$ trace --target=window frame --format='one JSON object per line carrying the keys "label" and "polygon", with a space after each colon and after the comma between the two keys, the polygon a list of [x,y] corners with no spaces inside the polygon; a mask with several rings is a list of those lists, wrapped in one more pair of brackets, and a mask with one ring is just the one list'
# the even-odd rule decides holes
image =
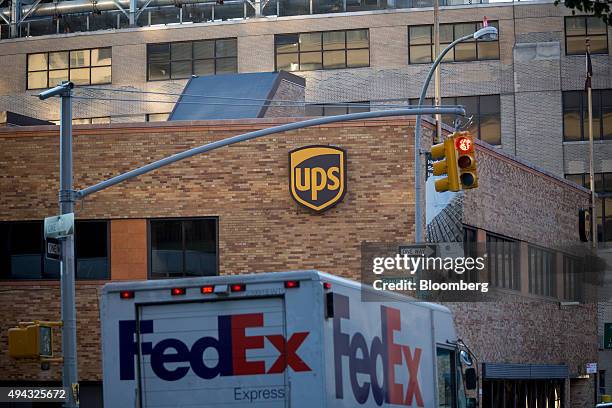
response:
{"label": "window frame", "polygon": [[[487,277],[490,284],[495,287],[510,290],[521,291],[522,280],[520,268],[520,250],[515,246],[520,245],[520,241],[506,236],[486,231]],[[498,268],[495,266],[495,276],[491,267],[492,259],[495,259],[494,264],[497,265],[497,257],[498,251],[495,251],[495,258],[491,255],[492,246],[488,245],[492,242],[491,237],[496,243],[501,242],[509,244],[511,249],[509,253],[510,269],[506,274],[505,263],[502,261],[502,273],[498,275]],[[505,286],[506,277],[508,276],[509,286]],[[505,249],[502,253],[502,257],[506,255]],[[496,283],[500,280],[501,286]],[[514,255],[512,252],[512,248],[514,248]],[[495,277],[495,282],[493,281],[493,277]]]}
{"label": "window frame", "polygon": [[[25,78],[26,90],[32,90],[45,89],[54,86],[49,84],[49,73],[57,70],[51,70],[49,66],[50,61],[49,58],[49,54],[60,52],[68,52],[68,67],[64,69],[68,71],[68,80],[70,80],[70,71],[74,69],[89,68],[89,83],[78,85],[79,86],[86,86],[99,85],[112,84],[113,76],[113,65],[112,61],[113,57],[112,46],[107,47],[82,48],[74,49],[39,52],[30,53],[26,54],[26,69]],[[111,61],[110,65],[93,66],[91,60],[91,52],[94,50],[100,50],[102,49],[110,49],[111,55]],[[91,81],[91,68],[102,68],[104,67],[110,67],[111,71],[111,77],[109,82],[104,82],[92,84]],[[76,52],[78,51],[89,51],[90,58],[89,59],[89,65],[82,67],[71,67],[70,54],[72,52]],[[46,72],[46,80],[47,86],[39,88],[30,88],[28,77],[30,73],[34,73],[37,72]],[[45,54],[47,59],[47,66],[46,70],[34,70],[30,71],[30,67],[29,60],[31,55],[37,55],[40,54]]]}
{"label": "window frame", "polygon": [[[550,298],[557,298],[559,294],[558,295],[556,286],[557,282],[556,269],[558,265],[556,261],[556,252],[552,250],[538,246],[539,245],[528,244],[528,249],[527,253],[528,259],[528,294]],[[546,279],[547,277],[543,270],[540,272],[544,275],[540,277],[532,274],[538,274],[538,271],[532,269],[532,252],[538,252],[549,255],[551,260],[550,269],[548,272],[550,274],[549,279],[549,292],[546,291],[547,284]],[[542,260],[542,266],[545,264]],[[537,291],[539,287],[541,291]],[[534,283],[535,287],[531,284]]]}
{"label": "window frame", "polygon": [[[562,119],[563,143],[576,143],[589,141],[589,136],[585,132],[585,126],[588,127],[588,117],[584,114],[588,111],[586,92],[582,90],[567,90],[562,92]],[[580,140],[566,140],[566,127],[565,114],[571,112],[566,109],[565,96],[571,94],[580,95],[578,108],[579,112]],[[593,140],[597,140],[601,141],[608,140],[612,140],[612,131],[609,137],[605,138],[604,127],[604,109],[609,106],[604,104],[604,96],[606,92],[612,96],[612,89],[593,89],[592,92],[593,101],[596,97],[599,105],[599,114],[593,117],[593,122],[599,121],[599,136],[597,139],[594,135]],[[612,106],[612,99],[610,102],[610,106]]]}
{"label": "window frame", "polygon": [[[606,215],[606,209],[608,206],[612,207],[612,191],[605,191],[606,181],[608,178],[612,184],[612,172],[602,172],[598,173],[594,173],[595,181],[596,193],[600,200],[600,205],[596,208],[595,221],[597,224],[598,240],[601,242],[612,242],[612,228],[611,226],[610,231],[606,228],[608,223],[612,226],[612,217],[608,218]],[[576,184],[582,185],[585,188],[590,189],[590,175],[587,173],[565,173],[564,178],[568,179],[568,176],[577,176],[581,178],[581,182]],[[601,181],[602,189],[597,189],[597,176],[601,175]],[[610,236],[610,241],[606,238]],[[598,221],[601,217],[601,223]]]}
{"label": "window frame", "polygon": [[[475,111],[475,119],[473,123],[475,123],[477,128],[476,137],[481,140],[483,140],[481,137],[481,99],[484,97],[497,97],[499,102],[499,114],[500,136],[500,144],[491,144],[492,146],[501,147],[503,143],[502,122],[502,117],[501,94],[488,94],[486,95],[476,95],[458,96],[442,97],[442,104],[445,104],[443,100],[453,99],[453,105],[457,105],[457,98],[476,98],[477,113]],[[414,106],[418,104],[419,98],[409,98],[408,101],[409,105]],[[429,100],[433,105],[433,98],[425,98],[425,105]]]}
{"label": "window frame", "polygon": [[[29,223],[40,223],[40,229],[41,233],[40,240],[41,261],[40,268],[40,273],[38,278],[21,278],[9,277],[5,278],[0,274],[0,282],[40,281],[59,281],[60,277],[51,277],[45,273],[45,266],[46,258],[45,254],[44,223],[40,220],[18,220],[14,221],[0,221],[0,225],[15,225]],[[111,280],[111,236],[110,219],[77,219],[74,223],[97,222],[104,222],[106,225],[106,250],[107,266],[104,278],[80,278],[78,275],[78,259],[76,255],[76,251],[77,239],[74,240],[75,251],[74,262],[75,279],[79,281],[107,281]]]}
{"label": "window frame", "polygon": [[[586,49],[582,52],[573,53],[568,52],[568,48],[567,43],[568,37],[573,38],[588,38],[593,36],[588,34],[588,22],[590,18],[597,18],[597,17],[585,15],[578,16],[565,16],[564,21],[564,34],[565,56],[579,55],[578,56],[586,55]],[[584,19],[585,33],[584,35],[568,35],[567,30],[568,25],[567,22],[570,19]],[[606,43],[606,52],[590,52],[591,55],[609,55],[608,28],[606,24],[606,34],[596,34],[597,37],[604,36]]]}
{"label": "window frame", "polygon": [[[195,61],[213,61],[214,67],[214,71],[213,75],[217,75],[217,60],[235,58],[236,62],[236,73],[238,73],[238,37],[221,37],[223,38],[201,39],[196,40],[176,41],[164,42],[146,43],[146,81],[151,82],[177,80],[182,80],[187,79],[192,75],[194,75],[194,65]],[[159,46],[162,45],[167,45],[169,57],[167,61],[165,60],[169,68],[168,74],[168,78],[154,79],[150,79],[150,72],[151,56],[149,50],[151,46]],[[235,56],[229,56],[217,57],[217,42],[223,40],[234,40],[236,43],[236,52]],[[172,44],[180,44],[183,43],[189,43],[191,46],[191,59],[173,60],[172,55]],[[213,58],[194,58],[194,44],[200,42],[213,42]],[[191,68],[190,73],[187,77],[173,78],[172,75],[172,63],[179,61],[190,61]]]}
{"label": "window frame", "polygon": [[202,216],[200,217],[159,217],[147,219],[147,279],[155,280],[162,279],[178,279],[188,277],[191,275],[184,275],[185,263],[183,260],[183,275],[174,277],[170,276],[155,276],[152,271],[152,233],[151,222],[160,221],[181,221],[181,240],[183,259],[184,261],[185,253],[185,241],[183,221],[202,220],[215,220],[215,275],[200,275],[203,276],[220,276],[220,253],[219,246],[220,224],[219,226],[220,216]]}
{"label": "window frame", "polygon": [[[321,109],[322,115],[309,115],[306,112],[306,116],[332,116],[326,113],[326,110],[333,109],[341,109],[345,110],[344,114],[364,112],[371,112],[371,101],[352,101],[350,102],[325,103],[321,104],[306,104],[305,111],[309,108],[314,107]],[[351,112],[351,110],[356,108],[361,109],[356,112]],[[367,107],[364,105],[368,105]]]}
{"label": "window frame", "polygon": [[[278,64],[278,55],[284,55],[297,54],[297,58],[298,70],[285,72],[303,72],[323,70],[327,71],[343,69],[351,69],[366,68],[371,66],[371,41],[370,30],[369,26],[364,28],[360,28],[341,30],[333,30],[289,33],[279,33],[274,35],[274,71],[279,73]],[[344,32],[344,46],[342,49],[324,50],[323,33],[333,33],[336,32]],[[367,47],[353,48],[347,48],[347,33],[354,31],[367,31],[368,43]],[[301,51],[299,37],[304,34],[321,34],[321,40],[319,50]],[[327,51],[344,51],[344,67],[334,68],[325,68],[324,62],[324,53]],[[313,69],[301,70],[301,54],[305,54],[308,53],[320,53],[321,59],[321,69]],[[367,65],[356,67],[348,67],[348,51],[365,50],[367,49],[368,53],[368,61]],[[277,39],[283,36],[298,36],[297,49],[295,52],[278,52],[277,47]]]}
{"label": "window frame", "polygon": [[[407,26],[408,50],[408,65],[432,64],[434,58],[434,39],[433,24],[417,24]],[[475,47],[476,59],[460,60],[456,60],[454,52],[452,60],[447,60],[448,54],[443,58],[442,63],[459,63],[479,61],[500,61],[500,52],[499,35],[497,39],[493,41],[486,41],[474,39],[473,41],[467,41],[464,43],[474,43]],[[410,27],[429,27],[430,36],[428,44],[416,44],[414,45],[430,46],[430,60],[423,62],[412,62]],[[493,43],[493,42],[497,44],[497,58],[488,58],[482,59],[479,57],[478,46],[479,43]],[[473,24],[477,27],[480,22],[476,21],[467,21],[463,22],[449,23],[440,24],[440,26],[453,26],[453,41],[457,39],[456,30],[456,26],[463,24]],[[490,20],[490,24],[496,23],[498,27],[498,33],[500,33],[499,26],[499,20]],[[441,52],[443,49],[441,43]]]}

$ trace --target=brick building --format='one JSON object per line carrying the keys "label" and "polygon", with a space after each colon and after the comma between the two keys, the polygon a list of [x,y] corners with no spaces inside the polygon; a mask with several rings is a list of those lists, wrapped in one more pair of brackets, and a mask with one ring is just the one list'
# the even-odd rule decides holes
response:
{"label": "brick building", "polygon": [[[413,240],[414,212],[412,154],[414,119],[398,118],[338,123],[279,134],[236,145],[180,162],[95,194],[77,205],[76,215],[78,347],[80,380],[89,406],[96,406],[102,384],[98,301],[102,285],[110,280],[136,280],[212,274],[228,274],[314,268],[359,280],[361,242],[409,242]],[[482,364],[483,407],[499,407],[502,399],[558,402],[572,408],[593,406],[592,380],[584,373],[585,362],[597,361],[597,323],[594,303],[580,302],[564,308],[562,301],[575,299],[564,257],[572,255],[568,248],[579,246],[578,211],[589,203],[589,192],[581,187],[506,154],[483,142],[477,145],[480,187],[464,196],[465,241],[478,242],[491,250],[499,242],[510,242],[519,252],[511,269],[513,280],[496,279],[503,270],[491,265],[486,273],[510,299],[502,303],[451,303],[460,336],[470,345]],[[43,259],[41,219],[57,212],[58,167],[57,126],[0,129],[2,176],[0,180],[0,305],[5,312],[0,320],[0,348],[7,350],[7,329],[21,320],[59,319],[59,287],[57,265]],[[80,189],[145,163],[211,141],[290,120],[267,118],[237,121],[144,123],[76,126],[74,133],[75,187]],[[347,192],[342,202],[320,215],[295,204],[288,191],[288,152],[296,148],[313,144],[341,146],[347,152]],[[61,379],[58,366],[42,372],[38,364],[12,361],[5,353],[0,354],[0,384],[47,383]],[[189,251],[196,251],[205,260],[197,270],[189,270],[179,257]],[[553,282],[546,292],[529,282],[545,277]],[[433,126],[426,120],[424,135],[430,138]],[[498,260],[505,254],[488,254]],[[547,260],[534,265],[533,259]]]}
{"label": "brick building", "polygon": [[[200,75],[287,70],[305,78],[308,115],[331,114],[356,109],[379,109],[386,103],[415,103],[431,60],[433,14],[430,0],[285,0],[255,1],[239,0],[223,4],[175,4],[144,9],[130,28],[130,14],[115,9],[88,10],[84,4],[77,14],[51,12],[52,3],[41,2],[12,35],[6,22],[0,18],[0,111],[8,110],[46,120],[59,120],[58,106],[31,97],[41,88],[67,78],[83,85],[76,93],[84,97],[75,108],[77,123],[96,123],[153,120],[165,120],[176,98],[192,74]],[[595,99],[595,170],[598,193],[612,195],[612,72],[610,62],[610,31],[598,19],[572,15],[569,10],[546,1],[499,2],[450,0],[441,2],[441,43],[448,44],[452,39],[476,29],[484,17],[499,28],[499,40],[492,43],[461,43],[442,66],[442,103],[462,103],[475,118],[472,129],[490,144],[584,186],[588,183],[588,155],[585,132],[584,71],[584,41],[588,34],[592,41]],[[599,204],[599,241],[612,241],[612,205],[607,198]],[[155,94],[116,93],[120,90],[159,92]],[[5,6],[1,13],[10,20],[9,8]],[[329,106],[339,102],[353,105]]]}

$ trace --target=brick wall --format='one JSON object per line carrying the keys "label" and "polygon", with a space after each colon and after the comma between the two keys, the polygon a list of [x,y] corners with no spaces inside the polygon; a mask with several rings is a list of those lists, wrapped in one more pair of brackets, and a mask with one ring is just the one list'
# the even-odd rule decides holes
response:
{"label": "brick wall", "polygon": [[[411,241],[413,232],[412,161],[413,120],[397,118],[334,124],[274,135],[197,156],[95,194],[77,207],[77,218],[111,219],[111,275],[113,279],[145,279],[147,264],[145,217],[219,216],[219,261],[221,274],[314,268],[356,279],[360,276],[360,241]],[[559,311],[557,303],[532,297],[528,303],[517,292],[517,305],[467,304],[450,305],[455,311],[459,331],[483,361],[567,363],[575,371],[586,359],[594,359],[595,312],[587,306]],[[582,205],[588,193],[500,153],[496,149],[479,144],[480,188],[466,195],[466,208],[471,209],[467,224],[527,241],[555,246],[552,237],[576,241],[577,206]],[[75,187],[83,188],[108,177],[193,146],[288,121],[284,119],[263,119],[248,121],[226,121],[75,126]],[[0,180],[0,220],[40,219],[56,212],[58,169],[57,128],[40,127],[0,130],[0,142],[3,147],[0,164],[4,172]],[[320,216],[298,206],[288,194],[287,154],[292,149],[310,144],[333,144],[348,150],[348,190],[343,202]],[[7,311],[0,320],[0,349],[6,349],[6,330],[18,321],[39,318],[58,319],[58,282],[1,282],[0,307]],[[77,285],[80,374],[84,380],[100,380],[98,302],[101,282],[83,283]],[[41,374],[36,365],[22,366],[1,355],[0,366],[9,378],[60,378],[56,369]],[[23,301],[15,307],[15,293],[22,293]],[[431,125],[426,123],[425,137],[431,137]]]}

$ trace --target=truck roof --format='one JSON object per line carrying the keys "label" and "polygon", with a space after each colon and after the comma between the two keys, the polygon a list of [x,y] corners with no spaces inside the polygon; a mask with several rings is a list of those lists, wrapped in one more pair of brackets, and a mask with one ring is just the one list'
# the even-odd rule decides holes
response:
{"label": "truck roof", "polygon": [[[295,271],[270,272],[235,275],[205,276],[201,277],[173,279],[114,282],[105,284],[102,291],[103,295],[129,290],[134,291],[147,290],[170,289],[177,286],[177,282],[180,282],[180,286],[187,287],[196,287],[208,284],[229,284],[238,282],[247,284],[251,282],[261,283],[274,282],[289,280],[308,280],[319,281],[323,280],[360,290],[362,289],[362,284],[358,282],[341,277],[316,270],[297,270]],[[427,308],[445,313],[451,313],[447,307],[435,303],[420,301],[414,298],[397,293],[389,292],[384,292],[384,296],[394,300],[414,303],[414,305]],[[378,294],[382,294],[369,286],[363,285],[365,289],[374,291]]]}

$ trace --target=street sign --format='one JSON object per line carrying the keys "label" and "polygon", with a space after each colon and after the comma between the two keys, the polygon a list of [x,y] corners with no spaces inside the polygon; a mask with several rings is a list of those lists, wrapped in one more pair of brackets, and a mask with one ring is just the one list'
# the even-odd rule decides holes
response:
{"label": "street sign", "polygon": [[46,246],[45,254],[47,259],[61,261],[61,251],[62,245],[60,240],[52,238],[47,238],[45,242]]}
{"label": "street sign", "polygon": [[593,363],[587,363],[586,366],[586,373],[589,374],[596,374],[597,372],[597,363],[595,362],[591,362]]}
{"label": "street sign", "polygon": [[61,238],[69,236],[74,233],[74,213],[70,213],[61,215],[50,217],[45,218],[44,223],[44,234],[45,238]]}
{"label": "street sign", "polygon": [[426,152],[426,180],[433,175],[433,165],[434,161],[430,152]]}
{"label": "street sign", "polygon": [[612,349],[612,323],[604,323],[604,343],[603,345],[604,349]]}
{"label": "street sign", "polygon": [[436,245],[420,244],[416,245],[399,246],[399,255],[407,255],[410,257],[436,257]]}

